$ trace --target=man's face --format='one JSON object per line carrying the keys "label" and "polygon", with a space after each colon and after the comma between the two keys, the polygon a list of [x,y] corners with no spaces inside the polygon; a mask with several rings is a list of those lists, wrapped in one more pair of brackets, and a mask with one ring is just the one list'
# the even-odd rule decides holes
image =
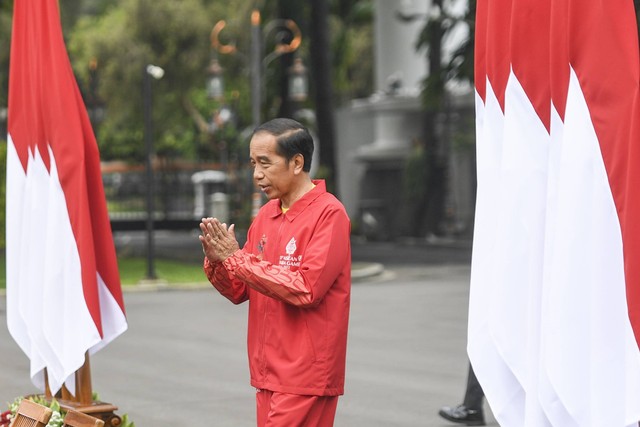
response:
{"label": "man's face", "polygon": [[287,200],[293,189],[293,182],[295,174],[295,162],[287,160],[276,152],[277,142],[275,136],[262,132],[253,136],[250,145],[250,160],[254,169],[253,176],[255,182],[266,195],[270,199],[276,199]]}

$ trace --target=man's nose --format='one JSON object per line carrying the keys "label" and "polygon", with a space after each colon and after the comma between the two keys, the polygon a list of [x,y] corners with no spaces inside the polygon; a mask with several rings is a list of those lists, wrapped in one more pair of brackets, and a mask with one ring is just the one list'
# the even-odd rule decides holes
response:
{"label": "man's nose", "polygon": [[253,173],[253,178],[256,180],[262,179],[264,177],[264,173],[263,172],[259,167],[255,167]]}

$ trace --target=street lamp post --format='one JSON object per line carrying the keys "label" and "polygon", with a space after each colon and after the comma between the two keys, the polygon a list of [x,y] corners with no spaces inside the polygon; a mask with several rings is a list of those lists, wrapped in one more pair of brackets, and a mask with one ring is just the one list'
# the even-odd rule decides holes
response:
{"label": "street lamp post", "polygon": [[261,119],[262,93],[262,44],[262,35],[260,26],[261,20],[260,12],[254,9],[251,14],[251,57],[250,55],[251,83],[252,113],[252,121],[254,129],[260,125]]}
{"label": "street lamp post", "polygon": [[[252,123],[255,128],[261,123],[261,112],[263,101],[263,77],[266,66],[279,56],[294,52],[300,47],[302,39],[300,30],[295,21],[288,19],[277,19],[267,22],[262,30],[261,23],[261,13],[257,10],[253,10],[251,14],[251,44],[249,61],[251,80],[251,101]],[[294,100],[306,100],[307,88],[306,70],[300,58],[296,59],[292,68],[289,82],[291,92],[297,94]],[[237,50],[235,44],[222,44],[218,36],[227,24],[222,19],[214,25],[210,35],[212,49],[222,54],[235,54]],[[287,43],[276,39],[276,45],[273,51],[263,57],[264,53],[264,39],[278,31],[287,31],[291,36],[291,41]],[[209,76],[213,75],[210,70]],[[292,88],[292,84],[297,85]]]}
{"label": "street lamp post", "polygon": [[224,96],[224,89],[223,70],[218,61],[217,56],[213,55],[211,60],[209,66],[207,70],[208,75],[207,80],[207,96],[212,99],[221,100]]}
{"label": "street lamp post", "polygon": [[89,72],[87,89],[86,104],[89,117],[95,131],[98,125],[104,120],[105,114],[105,109],[104,104],[98,93],[99,82],[98,69],[98,62],[96,58],[93,58],[89,63]]}
{"label": "street lamp post", "polygon": [[164,70],[157,66],[149,64],[144,67],[143,74],[143,105],[144,127],[144,134],[146,165],[147,192],[146,197],[146,205],[147,259],[147,280],[154,280],[157,278],[154,266],[155,249],[154,244],[154,208],[155,188],[153,168],[153,156],[154,152],[153,143],[152,99],[152,78],[158,80],[162,78],[164,74]]}
{"label": "street lamp post", "polygon": [[[260,125],[262,120],[261,115],[263,100],[263,72],[271,61],[282,55],[295,52],[300,46],[302,39],[300,30],[295,21],[288,19],[278,19],[270,21],[264,26],[264,31],[261,27],[261,16],[259,11],[254,9],[251,14],[251,39],[250,58],[249,62],[251,79],[251,102],[252,124],[254,128]],[[296,58],[294,65],[289,72],[289,83],[293,101],[301,101],[307,98],[307,83],[306,70],[300,58]],[[216,22],[211,32],[211,47],[221,54],[234,54],[237,50],[234,44],[224,44],[220,42],[219,35],[226,25],[225,20]],[[276,45],[273,51],[263,57],[264,50],[263,43],[264,39],[277,31],[285,31],[291,34],[291,41],[287,43],[276,39]],[[252,198],[252,219],[256,215],[261,205],[262,199],[261,193],[256,188]]]}
{"label": "street lamp post", "polygon": [[289,77],[288,76],[289,96],[293,101],[302,102],[306,100],[308,93],[308,85],[307,72],[306,68],[299,57],[296,57],[293,64],[288,71]]}

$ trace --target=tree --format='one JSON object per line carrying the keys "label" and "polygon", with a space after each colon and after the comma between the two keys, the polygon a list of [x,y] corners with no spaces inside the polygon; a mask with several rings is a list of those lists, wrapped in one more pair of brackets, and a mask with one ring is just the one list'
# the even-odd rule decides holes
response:
{"label": "tree", "polygon": [[333,100],[333,92],[328,25],[329,9],[327,0],[311,0],[311,44],[310,48],[313,80],[315,84],[315,91],[317,126],[317,131],[320,142],[320,165],[325,168],[328,187],[335,193],[337,186],[337,162],[335,144],[335,128]]}
{"label": "tree", "polygon": [[331,2],[330,31],[333,35],[331,48],[332,58],[332,72],[335,100],[338,104],[350,101],[355,98],[364,98],[370,96],[374,88],[373,77],[373,22],[374,8],[372,0],[342,0]]}
{"label": "tree", "polygon": [[[333,0],[312,5],[289,0],[274,2],[239,0],[233,3],[210,0],[186,0],[177,3],[166,0],[71,0],[60,4],[64,33],[73,67],[84,95],[91,95],[90,84],[96,89],[95,97],[104,101],[106,114],[96,131],[103,159],[141,160],[143,156],[142,140],[141,99],[142,67],[149,62],[165,68],[164,79],[154,82],[154,113],[157,133],[156,148],[159,155],[195,157],[204,152],[210,143],[208,123],[222,103],[207,99],[204,88],[205,72],[211,52],[209,37],[213,24],[222,18],[228,21],[223,36],[237,44],[239,52],[249,53],[250,40],[248,28],[250,11],[255,7],[263,9],[263,23],[280,16],[294,19],[303,30],[303,44],[295,55],[314,56],[308,64],[319,64],[323,72],[314,72],[310,78],[311,93],[317,96],[321,136],[326,142],[323,156],[331,153],[333,142],[332,118],[334,102],[349,98],[351,94],[369,95],[372,79],[370,47],[371,0]],[[227,103],[232,102],[240,129],[251,124],[248,67],[242,55],[219,55],[220,63],[225,69]],[[293,114],[293,105],[287,101],[287,71],[293,56],[285,56],[268,67],[265,81],[268,91],[265,117]],[[10,43],[12,2],[1,2],[0,7],[0,41],[7,47]],[[9,49],[0,50],[0,103],[6,105]],[[320,51],[308,50],[309,43],[322,47]],[[324,39],[314,42],[316,29]],[[329,155],[325,163],[332,165],[334,155]],[[324,18],[316,19],[316,9]]]}
{"label": "tree", "polygon": [[[221,19],[227,19],[229,41],[235,41],[240,52],[249,52],[248,18],[253,7],[262,7],[265,21],[280,16],[294,18],[303,31],[303,44],[298,55],[317,55],[310,64],[319,64],[322,72],[316,72],[310,82],[318,107],[318,122],[323,142],[323,163],[334,172],[335,154],[331,154],[334,143],[332,118],[334,102],[369,95],[372,87],[371,32],[372,0],[347,0],[319,1],[312,5],[290,0],[282,0],[276,8],[276,2],[245,0],[222,2],[215,0],[185,0],[178,2],[167,0],[69,0],[60,3],[63,31],[74,70],[84,94],[90,94],[90,80],[106,108],[105,119],[97,127],[97,135],[103,160],[115,159],[136,162],[143,159],[142,128],[142,69],[148,62],[164,67],[166,73],[163,79],[154,83],[155,142],[158,155],[177,157],[195,157],[204,152],[210,140],[206,123],[221,104],[207,99],[204,87],[205,71],[210,55],[209,35],[214,23]],[[248,67],[241,55],[219,57],[225,71],[227,102],[232,102],[237,114],[239,129],[250,124],[250,107]],[[271,94],[266,108],[273,113],[275,106],[282,105],[282,114],[287,114],[287,105],[278,101],[286,98],[286,72],[290,58],[284,57],[280,66],[272,64],[276,75],[266,82]],[[10,47],[11,23],[13,2],[0,2],[0,45]],[[7,105],[9,49],[0,49],[0,109]],[[311,43],[318,51],[308,52],[309,41],[316,37],[317,32],[322,39]],[[205,126],[197,125],[193,117],[203,118]],[[312,29],[308,26],[311,20],[317,25]]]}
{"label": "tree", "polygon": [[[463,16],[458,17],[449,12],[447,0],[433,0],[429,17],[416,45],[417,50],[426,47],[429,73],[423,83],[423,104],[425,108],[424,130],[425,140],[426,193],[417,209],[416,228],[418,235],[431,234],[438,235],[444,232],[441,228],[445,214],[445,207],[448,173],[448,150],[446,138],[442,131],[442,112],[446,110],[446,83],[453,80],[473,82],[473,53],[475,6],[475,0],[470,0],[466,11]],[[445,63],[442,52],[443,41],[459,25],[469,26],[469,36],[453,53]]]}
{"label": "tree", "polygon": [[100,81],[99,96],[106,101],[107,113],[98,130],[98,138],[103,158],[125,159],[139,161],[143,158],[141,92],[144,67],[151,62],[166,70],[163,79],[154,82],[154,116],[162,120],[156,119],[156,152],[160,155],[194,157],[197,152],[198,132],[194,125],[187,106],[193,104],[205,111],[207,102],[204,92],[204,71],[208,62],[210,48],[208,36],[212,26],[211,11],[206,9],[199,0],[185,0],[178,2],[167,0],[121,0],[116,7],[108,8],[104,14],[97,16],[86,16],[80,19],[70,37],[69,46],[75,70],[81,81],[87,81],[89,70],[88,64],[97,60]]}

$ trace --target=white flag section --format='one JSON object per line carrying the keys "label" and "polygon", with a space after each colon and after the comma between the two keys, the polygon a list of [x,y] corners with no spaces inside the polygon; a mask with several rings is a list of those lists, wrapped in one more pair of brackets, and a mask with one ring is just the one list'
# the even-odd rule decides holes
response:
{"label": "white flag section", "polygon": [[50,390],[55,394],[65,383],[74,394],[74,373],[85,363],[85,352],[95,352],[126,330],[127,326],[115,255],[100,173],[97,147],[64,47],[56,0],[16,0],[14,6],[9,93],[6,238],[7,242],[7,322],[10,333],[31,361],[31,376],[35,385],[44,390],[44,373],[46,368]]}
{"label": "white flag section", "polygon": [[639,103],[640,62],[634,9],[632,1],[583,2],[576,0],[479,0],[477,4],[476,39],[476,85],[478,186],[470,297],[468,350],[471,363],[500,426],[614,427],[637,426],[640,419],[640,369],[638,293],[640,277],[637,273],[640,211]]}

